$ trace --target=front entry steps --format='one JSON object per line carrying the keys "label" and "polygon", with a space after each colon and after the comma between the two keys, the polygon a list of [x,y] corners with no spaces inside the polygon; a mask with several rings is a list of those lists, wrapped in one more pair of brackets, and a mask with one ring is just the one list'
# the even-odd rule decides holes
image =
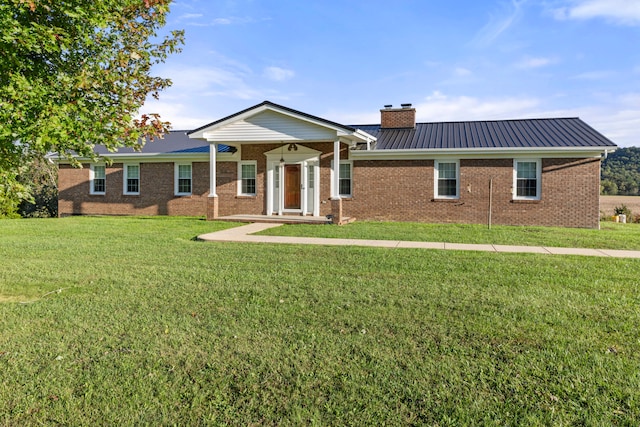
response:
{"label": "front entry steps", "polygon": [[[319,225],[326,224],[332,224],[332,219],[324,216],[317,217],[315,216],[289,215],[230,215],[216,218],[216,220],[234,222],[257,223],[267,223],[290,224],[315,224]],[[355,221],[355,218],[343,218],[341,225]]]}

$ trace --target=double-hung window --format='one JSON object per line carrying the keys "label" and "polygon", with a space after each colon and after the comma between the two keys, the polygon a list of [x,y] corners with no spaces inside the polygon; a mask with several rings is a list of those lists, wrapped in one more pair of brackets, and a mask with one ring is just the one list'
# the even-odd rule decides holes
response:
{"label": "double-hung window", "polygon": [[177,163],[175,166],[175,195],[191,195],[192,191],[192,167],[191,163],[185,163],[181,164]]}
{"label": "double-hung window", "polygon": [[339,169],[339,195],[342,197],[351,197],[352,193],[352,164],[349,162],[341,162]]}
{"label": "double-hung window", "polygon": [[[341,160],[339,166],[338,172],[339,176],[338,181],[338,192],[339,196],[346,198],[352,197],[353,186],[352,171],[352,162],[348,160]],[[334,192],[333,165],[333,160],[331,164],[332,169],[331,178],[331,194],[335,194]]]}
{"label": "double-hung window", "polygon": [[240,162],[238,167],[239,169],[238,173],[239,175],[239,183],[238,194],[245,196],[256,196],[256,172],[257,166],[255,161],[246,161],[244,162]]}
{"label": "double-hung window", "polygon": [[106,169],[105,165],[91,164],[90,167],[90,194],[99,195],[104,195],[106,191]]}
{"label": "double-hung window", "polygon": [[539,200],[541,192],[541,161],[538,159],[514,159],[514,181],[513,185],[514,189],[514,199],[529,200]]}
{"label": "double-hung window", "polygon": [[436,160],[434,163],[435,177],[435,184],[434,188],[435,198],[454,199],[459,198],[459,161],[444,160],[440,161]]}
{"label": "double-hung window", "polygon": [[140,194],[140,164],[125,164],[123,169],[124,169],[123,193],[129,195],[136,195]]}

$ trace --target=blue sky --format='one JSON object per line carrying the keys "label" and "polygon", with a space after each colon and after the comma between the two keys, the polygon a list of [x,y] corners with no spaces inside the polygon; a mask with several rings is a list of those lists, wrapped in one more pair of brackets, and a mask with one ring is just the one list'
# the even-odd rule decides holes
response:
{"label": "blue sky", "polygon": [[175,85],[161,94],[159,101],[149,100],[143,112],[158,112],[177,129],[191,129],[267,100],[344,124],[379,124],[379,110],[386,104],[412,103],[416,107],[418,122],[549,117],[580,117],[621,146],[640,146],[640,0],[230,0],[185,0],[173,2],[166,29],[185,29],[186,37],[185,49],[154,69],[154,73],[172,79]]}

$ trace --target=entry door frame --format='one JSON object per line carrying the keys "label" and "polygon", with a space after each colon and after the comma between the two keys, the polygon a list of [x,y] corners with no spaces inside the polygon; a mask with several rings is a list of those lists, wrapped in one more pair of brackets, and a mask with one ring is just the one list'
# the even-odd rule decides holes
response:
{"label": "entry door frame", "polygon": [[[299,144],[296,152],[290,152],[279,147],[264,154],[267,158],[267,165],[266,206],[266,215],[282,215],[288,213],[302,215],[320,216],[320,158],[321,152]],[[288,164],[299,164],[301,171],[301,208],[296,210],[284,210],[284,166]],[[313,167],[314,181],[314,188],[309,188],[309,167]]]}

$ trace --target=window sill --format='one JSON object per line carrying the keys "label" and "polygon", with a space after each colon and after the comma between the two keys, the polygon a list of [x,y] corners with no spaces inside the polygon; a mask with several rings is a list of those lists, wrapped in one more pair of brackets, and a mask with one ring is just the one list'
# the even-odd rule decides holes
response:
{"label": "window sill", "polygon": [[136,194],[132,193],[131,194],[127,193],[124,193],[123,196],[126,197],[132,197],[137,198],[135,197],[140,197],[140,194],[138,193],[134,193]]}
{"label": "window sill", "polygon": [[257,195],[238,195],[234,198],[239,199],[256,199],[257,197]]}
{"label": "window sill", "polygon": [[520,204],[540,204],[542,201],[539,199],[513,199],[512,198],[511,203]]}
{"label": "window sill", "polygon": [[103,197],[107,194],[105,193],[90,193],[90,196],[97,197]]}
{"label": "window sill", "polygon": [[192,196],[192,194],[174,194],[174,197],[191,198]]}
{"label": "window sill", "polygon": [[442,203],[458,203],[460,202],[460,198],[434,198],[430,200],[433,202]]}

